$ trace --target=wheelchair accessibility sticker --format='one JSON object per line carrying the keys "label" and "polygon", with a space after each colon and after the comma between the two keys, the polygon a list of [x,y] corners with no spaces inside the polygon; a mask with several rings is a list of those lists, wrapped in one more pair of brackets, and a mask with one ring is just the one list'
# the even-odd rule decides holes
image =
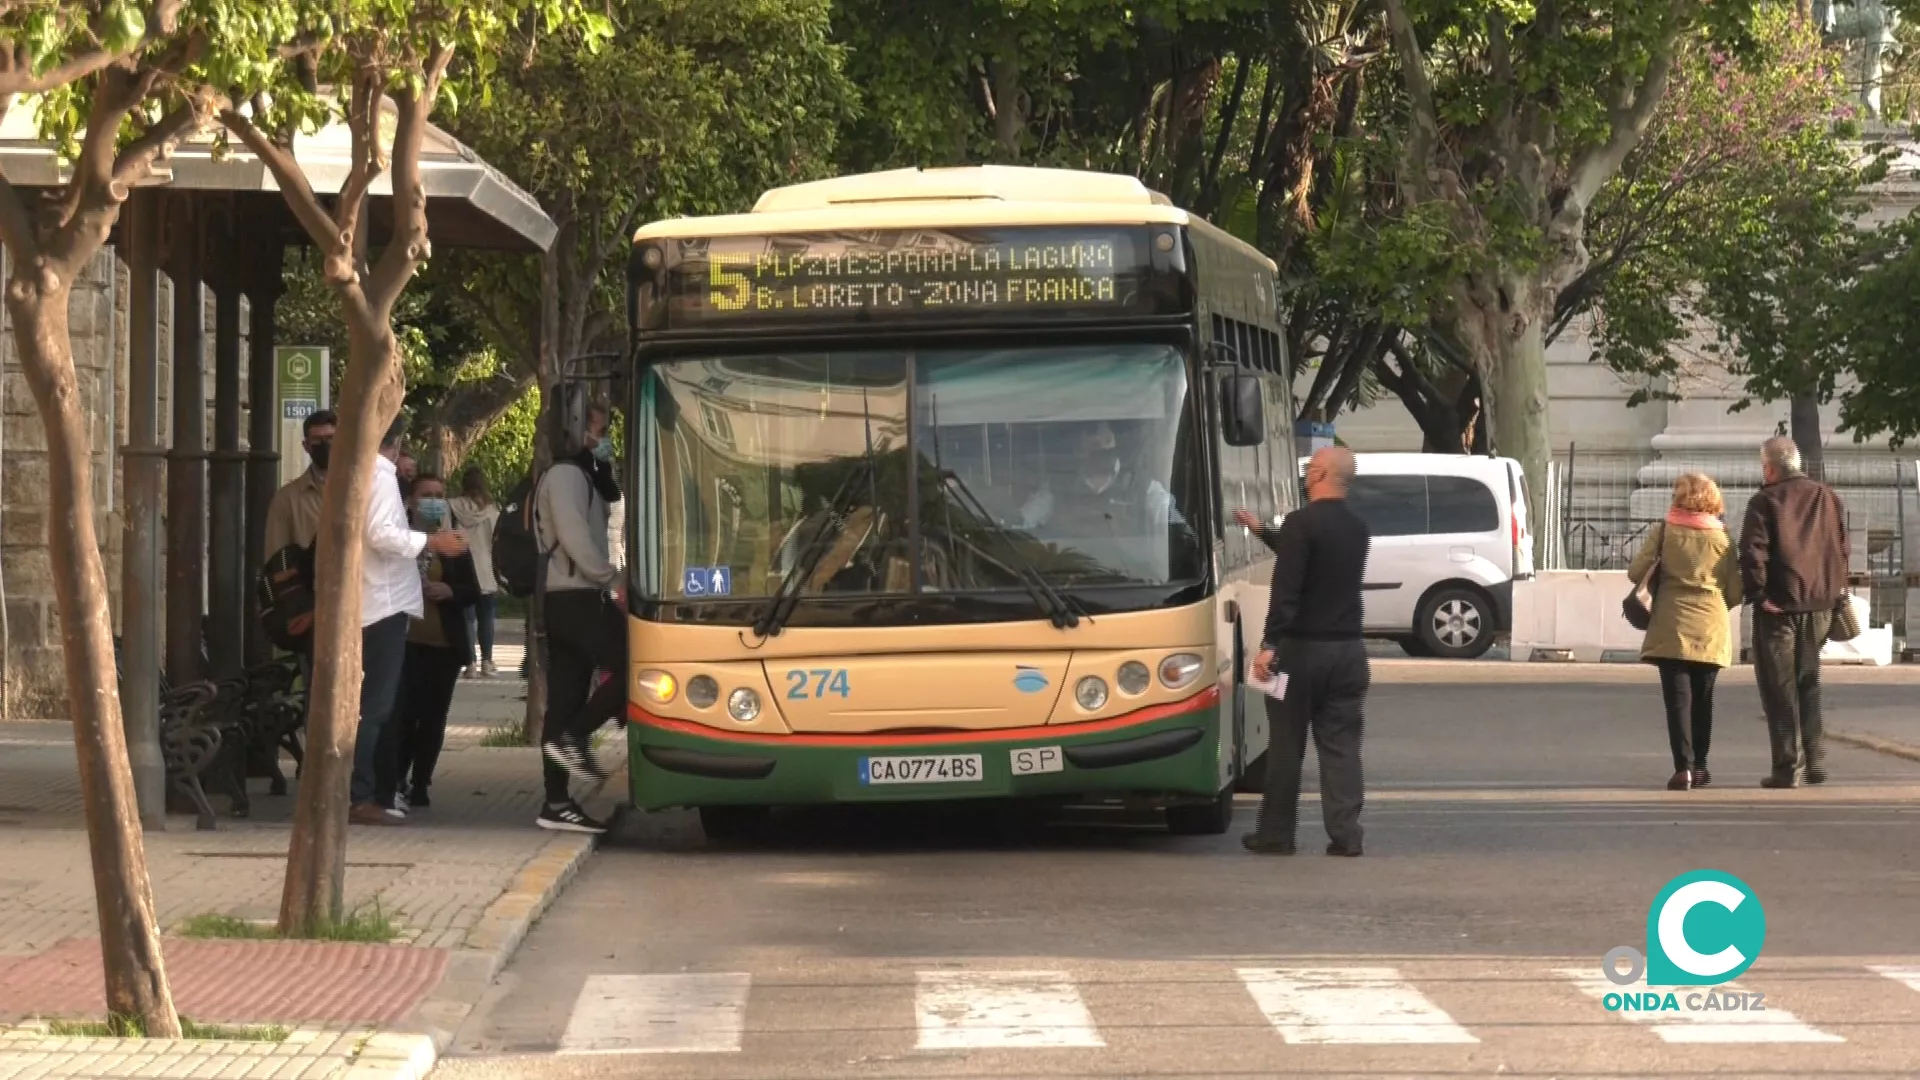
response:
{"label": "wheelchair accessibility sticker", "polygon": [[685,570],[683,592],[686,597],[726,596],[731,594],[731,571],[729,567],[690,567]]}

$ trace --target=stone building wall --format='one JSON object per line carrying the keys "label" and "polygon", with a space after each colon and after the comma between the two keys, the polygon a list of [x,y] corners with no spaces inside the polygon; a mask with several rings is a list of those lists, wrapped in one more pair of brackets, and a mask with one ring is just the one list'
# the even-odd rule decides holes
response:
{"label": "stone building wall", "polygon": [[[47,541],[48,480],[45,432],[16,354],[10,325],[0,310],[0,467],[0,599],[5,615],[0,634],[0,719],[62,718],[67,714],[63,659]],[[95,525],[100,542],[115,632],[120,633],[125,492],[118,451],[127,444],[129,415],[128,322],[129,273],[110,248],[99,253],[72,292],[70,318],[77,380],[92,419]],[[162,274],[158,289],[159,353],[159,444],[172,445],[172,285]],[[205,294],[205,380],[207,449],[211,449],[214,430],[213,299]],[[246,348],[242,338],[242,439],[245,446]],[[155,595],[165,610],[165,565]]]}

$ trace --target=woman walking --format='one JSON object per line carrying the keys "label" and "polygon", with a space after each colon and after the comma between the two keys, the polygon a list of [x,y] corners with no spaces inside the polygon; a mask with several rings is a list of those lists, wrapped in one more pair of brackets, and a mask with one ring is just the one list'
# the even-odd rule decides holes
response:
{"label": "woman walking", "polygon": [[462,475],[462,494],[450,501],[454,526],[466,536],[482,596],[468,609],[466,620],[469,639],[478,643],[478,667],[469,666],[462,673],[463,677],[494,676],[498,672],[493,660],[495,620],[495,600],[498,588],[492,565],[491,539],[500,515],[500,508],[491,498],[484,473],[477,467],[469,467]]}
{"label": "woman walking", "polygon": [[1714,481],[1701,473],[1689,472],[1676,479],[1671,507],[1662,522],[1656,524],[1629,567],[1627,576],[1637,585],[1644,583],[1655,593],[1640,659],[1658,666],[1675,770],[1666,787],[1673,791],[1711,784],[1707,763],[1711,737],[1714,682],[1720,669],[1732,664],[1732,634],[1728,612],[1741,604],[1741,581],[1736,554],[1721,518],[1725,510],[1722,495]]}

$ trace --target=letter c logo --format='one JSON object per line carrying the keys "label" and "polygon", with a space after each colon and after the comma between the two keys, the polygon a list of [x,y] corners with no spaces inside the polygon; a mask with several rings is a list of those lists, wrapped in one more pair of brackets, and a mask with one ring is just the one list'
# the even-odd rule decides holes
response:
{"label": "letter c logo", "polygon": [[[1705,870],[1682,875],[1669,882],[1655,901],[1648,919],[1648,985],[1716,985],[1727,982],[1749,967],[1759,954],[1766,934],[1765,914],[1757,897],[1743,881],[1721,872]],[[1720,946],[1709,952],[1695,947],[1695,942]]]}
{"label": "letter c logo", "polygon": [[1696,906],[1710,902],[1730,911],[1736,911],[1746,899],[1746,894],[1726,883],[1717,881],[1696,881],[1683,886],[1670,895],[1660,909],[1658,920],[1658,935],[1660,947],[1674,964],[1690,974],[1708,978],[1724,976],[1747,960],[1737,947],[1730,945],[1711,955],[1702,954],[1692,948],[1685,935],[1684,921]]}

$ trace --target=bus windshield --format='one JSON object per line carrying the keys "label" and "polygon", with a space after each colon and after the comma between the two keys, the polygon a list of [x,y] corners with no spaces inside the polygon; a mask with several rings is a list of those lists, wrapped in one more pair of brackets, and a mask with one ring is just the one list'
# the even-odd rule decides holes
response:
{"label": "bus windshield", "polygon": [[1190,520],[1199,501],[1201,477],[1185,363],[1179,350],[1161,344],[742,354],[653,364],[640,387],[639,447],[643,481],[634,587],[643,597],[672,601],[799,596],[1012,593],[1016,596],[1091,586],[1164,585],[1199,581],[1204,550]]}

